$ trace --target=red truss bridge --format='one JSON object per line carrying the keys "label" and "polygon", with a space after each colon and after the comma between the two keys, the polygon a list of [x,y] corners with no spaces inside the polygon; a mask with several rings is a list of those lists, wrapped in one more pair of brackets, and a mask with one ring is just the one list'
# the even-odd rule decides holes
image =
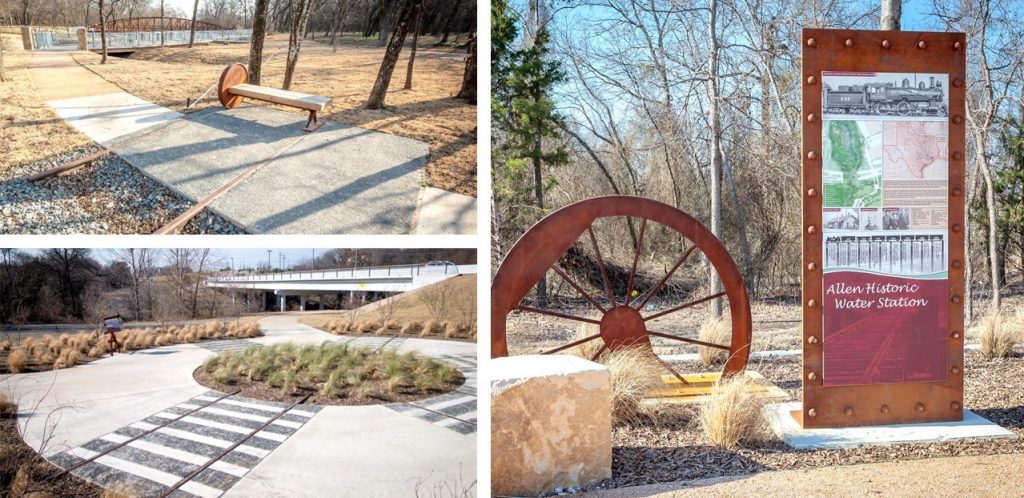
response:
{"label": "red truss bridge", "polygon": [[[190,31],[193,23],[192,19],[165,17],[137,17],[110,21],[105,24],[105,32],[138,32],[167,31]],[[196,31],[212,31],[235,30],[234,26],[226,27],[211,23],[199,21],[195,21]],[[100,32],[100,24],[95,24],[90,27],[90,31]]]}

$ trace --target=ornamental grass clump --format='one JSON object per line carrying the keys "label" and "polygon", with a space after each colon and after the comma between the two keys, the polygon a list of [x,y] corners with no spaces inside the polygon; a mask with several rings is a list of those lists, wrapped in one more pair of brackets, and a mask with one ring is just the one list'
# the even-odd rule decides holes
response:
{"label": "ornamental grass clump", "polygon": [[[730,342],[731,336],[731,323],[728,319],[719,317],[703,323],[699,330],[698,337],[699,340],[708,343],[726,345]],[[728,350],[721,349],[704,346],[698,346],[698,355],[701,364],[707,366],[717,366],[725,363],[728,358]]]}
{"label": "ornamental grass clump", "polygon": [[974,327],[974,332],[979,334],[981,356],[989,360],[1000,358],[1012,357],[1015,345],[1022,340],[1024,324],[1024,314],[1019,313],[1011,318],[1005,318],[1001,312],[993,311],[982,318],[978,325]]}
{"label": "ornamental grass clump", "polygon": [[764,403],[757,390],[757,381],[744,373],[721,377],[715,382],[708,396],[700,402],[699,423],[709,443],[720,448],[731,449],[740,444],[752,442],[761,438],[766,433],[766,424],[761,412]]}

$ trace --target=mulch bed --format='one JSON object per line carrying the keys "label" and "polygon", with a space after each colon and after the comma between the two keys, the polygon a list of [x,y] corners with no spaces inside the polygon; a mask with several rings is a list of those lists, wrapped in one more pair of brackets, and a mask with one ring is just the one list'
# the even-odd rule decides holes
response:
{"label": "mulch bed", "polygon": [[[830,450],[794,450],[770,433],[763,440],[732,451],[716,448],[707,444],[695,419],[693,409],[680,406],[663,407],[657,421],[614,428],[612,438],[613,450],[612,477],[589,489],[606,489],[666,482],[748,474],[764,471],[954,456],[984,455],[1006,453],[1024,453],[1024,438],[985,440],[966,440],[935,443],[923,443]],[[981,416],[1024,437],[1024,355],[986,362],[976,351],[966,351],[965,356],[965,406]],[[801,361],[799,357],[775,358],[752,362],[750,366],[791,395],[793,401],[801,400],[800,383]],[[678,363],[677,367],[685,373],[707,370],[695,364]]]}
{"label": "mulch bed", "polygon": [[250,398],[286,403],[294,403],[307,394],[314,393],[305,403],[321,405],[346,406],[359,406],[416,401],[441,395],[450,392],[462,385],[465,381],[464,376],[456,370],[455,379],[444,389],[434,389],[418,392],[413,391],[393,394],[388,391],[387,381],[383,380],[371,383],[376,394],[372,397],[349,397],[341,398],[334,396],[321,396],[316,390],[300,387],[297,393],[291,394],[282,393],[281,389],[273,387],[263,381],[249,381],[245,379],[232,385],[227,385],[214,381],[211,376],[200,367],[193,372],[194,379],[203,386],[226,393],[241,390],[238,395]]}
{"label": "mulch bed", "polygon": [[16,418],[0,417],[0,496],[13,496],[12,487],[19,469],[23,469],[31,479],[21,497],[31,494],[32,498],[61,497],[101,497],[104,489],[72,474],[56,477],[61,473],[60,469],[46,461],[24,442],[19,434]]}

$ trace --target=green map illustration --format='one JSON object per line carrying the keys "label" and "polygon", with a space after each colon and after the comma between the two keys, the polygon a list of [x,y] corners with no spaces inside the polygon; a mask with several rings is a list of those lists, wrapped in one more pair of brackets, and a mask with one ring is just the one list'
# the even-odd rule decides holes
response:
{"label": "green map illustration", "polygon": [[823,165],[824,203],[826,207],[881,207],[881,129],[880,122],[870,122],[843,120],[825,122],[823,141],[824,160]]}

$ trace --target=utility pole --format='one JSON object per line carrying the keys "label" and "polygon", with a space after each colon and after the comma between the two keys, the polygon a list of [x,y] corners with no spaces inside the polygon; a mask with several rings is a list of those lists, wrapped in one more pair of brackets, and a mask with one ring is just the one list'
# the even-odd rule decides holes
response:
{"label": "utility pole", "polygon": [[272,250],[268,249],[267,251],[268,255],[268,264],[267,269],[268,273],[270,272],[272,268],[271,261],[271,256]]}

